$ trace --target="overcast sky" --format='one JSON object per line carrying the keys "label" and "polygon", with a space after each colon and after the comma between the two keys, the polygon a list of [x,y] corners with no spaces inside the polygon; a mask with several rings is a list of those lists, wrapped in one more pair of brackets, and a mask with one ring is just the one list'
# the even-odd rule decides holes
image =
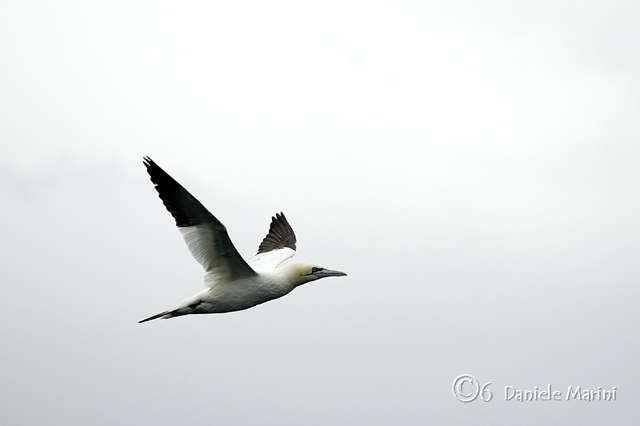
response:
{"label": "overcast sky", "polygon": [[[633,1],[282,2],[6,1],[0,2],[0,237],[0,423],[10,425],[227,425],[628,424],[640,414],[639,324],[640,278],[640,3]],[[171,307],[202,288],[202,274],[156,194],[141,162],[148,154],[206,205],[227,227],[236,246],[245,258],[254,255],[274,213],[284,211],[298,236],[298,258],[347,272],[350,276],[307,284],[284,298],[238,313],[192,316],[137,325],[138,320]],[[453,379],[465,372],[476,377],[480,385],[492,381],[493,401],[461,403],[452,394]],[[528,391],[549,385],[563,393],[563,401],[505,401],[505,385]],[[567,387],[617,389],[617,401],[564,401]]]}

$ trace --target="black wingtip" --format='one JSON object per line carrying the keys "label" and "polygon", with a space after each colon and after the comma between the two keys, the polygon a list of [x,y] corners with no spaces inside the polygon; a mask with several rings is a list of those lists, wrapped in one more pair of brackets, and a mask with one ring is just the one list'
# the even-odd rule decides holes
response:
{"label": "black wingtip", "polygon": [[167,209],[174,218],[178,227],[183,227],[201,224],[205,222],[219,223],[204,206],[181,185],[148,156],[142,159],[150,179],[159,195],[160,198]]}
{"label": "black wingtip", "polygon": [[258,250],[258,254],[282,248],[290,248],[295,251],[297,242],[295,234],[284,214],[281,212],[273,216],[268,234],[261,243]]}

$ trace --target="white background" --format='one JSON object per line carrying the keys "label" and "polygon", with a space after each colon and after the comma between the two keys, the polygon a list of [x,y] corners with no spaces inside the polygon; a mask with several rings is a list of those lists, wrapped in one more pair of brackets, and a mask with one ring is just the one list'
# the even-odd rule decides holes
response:
{"label": "white background", "polygon": [[[629,424],[638,417],[640,198],[640,3],[633,1],[272,2],[4,1],[0,5],[0,406],[0,423],[10,425],[211,425],[568,424]],[[299,239],[297,258],[347,272],[350,276],[307,284],[286,297],[243,312],[182,318],[138,324],[137,320],[169,308],[202,288],[201,273],[152,187],[140,160],[149,154],[225,223],[237,248],[246,257],[253,256],[274,212],[285,211]],[[618,388],[616,402],[504,402],[504,385],[526,390],[549,384],[565,392],[568,386]],[[493,383],[494,401],[460,404],[451,393],[452,380],[464,372]]]}

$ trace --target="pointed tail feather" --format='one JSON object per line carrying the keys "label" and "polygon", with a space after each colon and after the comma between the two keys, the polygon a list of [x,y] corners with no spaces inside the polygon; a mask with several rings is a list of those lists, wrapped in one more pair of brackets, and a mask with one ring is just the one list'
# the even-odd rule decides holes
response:
{"label": "pointed tail feather", "polygon": [[168,319],[193,313],[193,310],[189,307],[184,308],[180,308],[168,311],[165,311],[149,317],[138,321],[138,323],[142,323],[160,318],[163,319]]}
{"label": "pointed tail feather", "polygon": [[149,321],[160,318],[165,319],[197,313],[206,313],[211,311],[206,310],[198,309],[202,304],[207,305],[200,299],[195,297],[195,300],[191,300],[190,303],[185,306],[179,307],[175,309],[162,312],[137,322],[141,323]]}
{"label": "pointed tail feather", "polygon": [[138,321],[138,323],[142,323],[156,319],[161,318],[167,315],[171,315],[169,311],[165,311],[160,313]]}
{"label": "pointed tail feather", "polygon": [[142,323],[156,319],[160,318],[163,319],[168,319],[179,316],[187,315],[189,313],[185,312],[180,312],[183,310],[177,309],[175,310],[169,311],[165,311],[142,320],[138,321],[138,323]]}

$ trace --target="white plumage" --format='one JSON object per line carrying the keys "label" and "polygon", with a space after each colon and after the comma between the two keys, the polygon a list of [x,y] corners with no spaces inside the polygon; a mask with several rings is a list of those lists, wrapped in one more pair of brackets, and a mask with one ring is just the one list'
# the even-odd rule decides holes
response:
{"label": "white plumage", "polygon": [[175,308],[157,314],[140,321],[144,322],[159,318],[163,319],[192,314],[219,313],[242,310],[284,296],[299,285],[322,278],[333,276],[346,276],[343,272],[330,270],[317,266],[299,263],[280,267],[283,262],[295,255],[296,245],[296,237],[285,216],[281,213],[274,216],[268,233],[260,245],[257,255],[247,262],[237,252],[223,224],[183,187],[147,156],[143,161],[159,195],[165,206],[174,218],[192,255],[205,269],[205,289],[185,301]]}

